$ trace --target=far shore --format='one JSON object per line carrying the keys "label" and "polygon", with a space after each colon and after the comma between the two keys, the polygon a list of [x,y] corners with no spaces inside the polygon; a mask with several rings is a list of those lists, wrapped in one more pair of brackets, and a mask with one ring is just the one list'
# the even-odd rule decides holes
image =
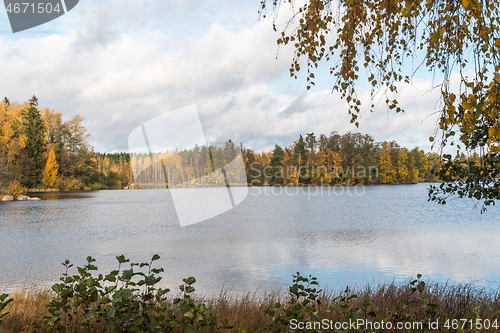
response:
{"label": "far shore", "polygon": [[[110,187],[97,190],[88,188],[82,189],[63,190],[52,188],[36,188],[28,189],[25,195],[14,197],[0,193],[0,202],[17,201],[37,201],[42,199],[36,197],[32,197],[33,194],[40,193],[60,193],[83,192],[89,192],[105,190],[136,190],[159,189],[163,189],[163,184],[148,184],[141,187],[136,184],[130,184],[132,185],[122,188]],[[253,187],[257,188],[278,186],[285,187],[322,187],[329,188],[341,186],[349,187],[362,185],[363,186],[398,185],[434,184],[439,182],[420,181],[412,184],[378,184],[380,183],[373,184],[350,184],[340,183],[323,185],[309,184],[303,184],[301,183],[293,185],[289,184],[285,185],[275,184],[276,185],[262,184],[263,185],[248,184],[248,187],[253,188]],[[207,186],[208,187],[175,187],[175,189],[215,188]],[[234,185],[230,187],[244,187],[244,185]]]}
{"label": "far shore", "polygon": [[[321,185],[313,184],[305,184],[301,183],[297,184],[274,184],[276,185],[264,184],[257,185],[255,184],[248,184],[247,188],[248,187],[267,187],[280,186],[295,187],[308,186],[325,187],[348,186],[364,185],[365,186],[392,185],[407,185],[426,184],[430,184],[441,183],[439,182],[424,181],[420,181],[416,183],[407,184],[399,183],[388,184],[374,183],[364,184],[360,183],[354,184],[339,183],[333,184],[325,184]],[[164,184],[158,183],[151,183],[141,186],[134,184],[126,187],[120,188],[112,187],[101,189],[99,190],[134,190],[157,189],[163,189]],[[35,188],[33,189],[29,189],[26,193],[34,193],[57,192],[78,192],[99,191],[97,190],[87,188],[82,190],[63,190],[50,188],[46,189],[40,188]],[[226,186],[199,186],[195,187],[175,187],[172,189],[185,189],[225,187]],[[230,187],[245,187],[245,185],[231,185]]]}

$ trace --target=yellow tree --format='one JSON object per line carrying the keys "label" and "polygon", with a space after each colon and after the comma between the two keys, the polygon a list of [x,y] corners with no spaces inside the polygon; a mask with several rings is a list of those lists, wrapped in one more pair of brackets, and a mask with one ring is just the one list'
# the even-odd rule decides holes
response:
{"label": "yellow tree", "polygon": [[404,148],[398,151],[398,165],[397,170],[399,178],[399,182],[402,183],[409,183],[409,173],[407,165],[408,155],[407,149],[405,148]]}
{"label": "yellow tree", "polygon": [[326,148],[325,152],[327,157],[329,169],[332,171],[331,174],[332,178],[334,178],[339,181],[342,176],[343,178],[343,174],[341,166],[342,166],[342,157],[337,151],[333,151],[329,148]]}
{"label": "yellow tree", "polygon": [[422,150],[420,150],[418,154],[419,164],[419,176],[421,177],[425,177],[427,173],[428,169],[428,162],[427,157],[424,151]]}
{"label": "yellow tree", "polygon": [[395,170],[392,163],[391,158],[391,148],[388,142],[384,141],[382,145],[382,148],[380,152],[379,159],[379,182],[386,184],[391,184],[395,182]]}
{"label": "yellow tree", "polygon": [[48,157],[43,173],[43,177],[42,182],[45,186],[50,187],[54,187],[54,186],[56,182],[59,168],[54,150],[50,150],[48,156]]}
{"label": "yellow tree", "polygon": [[416,162],[414,157],[413,154],[410,154],[410,159],[408,172],[409,174],[408,182],[414,184],[418,182],[418,178],[419,172],[418,168],[416,166]]}
{"label": "yellow tree", "polygon": [[329,170],[330,169],[328,165],[328,157],[326,152],[324,151],[319,151],[319,152],[315,154],[315,162],[313,171],[314,173],[314,179],[315,183],[322,185],[328,184],[331,183],[331,178]]}
{"label": "yellow tree", "polygon": [[[6,176],[12,173],[16,180],[21,181],[30,164],[25,151],[24,150],[26,146],[26,137],[23,131],[22,122],[22,107],[17,103],[10,103],[6,97],[3,102],[0,103],[0,158],[6,162],[4,169]],[[13,178],[9,176],[8,178]]]}

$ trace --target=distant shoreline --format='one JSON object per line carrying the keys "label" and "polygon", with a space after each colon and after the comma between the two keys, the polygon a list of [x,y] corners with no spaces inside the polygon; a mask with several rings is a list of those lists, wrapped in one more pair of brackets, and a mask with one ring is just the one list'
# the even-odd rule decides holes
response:
{"label": "distant shoreline", "polygon": [[[304,186],[319,187],[356,186],[361,185],[366,186],[370,186],[405,185],[428,184],[435,184],[440,182],[421,181],[416,183],[408,184],[395,183],[393,184],[382,184],[378,183],[372,184],[340,184],[342,183],[321,185],[313,184],[307,184],[289,185],[291,184],[284,185],[280,184],[270,185],[254,185],[248,184],[247,187],[251,188],[274,187],[274,186],[287,187],[302,187]],[[76,190],[62,190],[50,188],[48,189],[28,189],[26,193],[40,193],[63,192],[86,192],[108,190],[136,190],[159,189],[164,189],[162,188],[154,188],[155,186],[159,187],[162,185],[151,185],[151,187],[136,187],[136,186],[129,188],[130,187],[120,188],[108,188],[96,190],[92,189]],[[179,189],[212,188],[216,188],[208,186],[206,187],[176,187],[172,189]],[[243,185],[234,185],[233,187],[246,187]],[[223,185],[218,187],[224,187]]]}
{"label": "distant shoreline", "polygon": [[[346,184],[339,184],[341,183],[334,184],[322,185],[310,184],[288,185],[254,185],[248,184],[248,188],[270,188],[275,186],[292,188],[293,187],[316,187],[331,188],[340,186],[344,187],[356,186],[360,185],[364,186],[399,185],[433,184],[439,183],[441,182],[435,182],[424,181],[411,184]],[[52,189],[54,188],[42,189],[39,188],[35,189],[28,189],[26,193],[28,194],[43,193],[61,193],[84,192],[88,192],[108,190],[137,190],[160,189],[164,189],[162,188],[154,188],[155,185],[151,185],[151,187],[139,187],[135,186],[122,188],[110,188],[102,189],[66,190]],[[213,187],[191,187],[187,188],[177,187],[173,189],[176,189],[215,188]],[[8,195],[0,194],[0,201]],[[230,186],[233,187],[245,187],[243,186]],[[161,185],[156,185],[158,187]]]}

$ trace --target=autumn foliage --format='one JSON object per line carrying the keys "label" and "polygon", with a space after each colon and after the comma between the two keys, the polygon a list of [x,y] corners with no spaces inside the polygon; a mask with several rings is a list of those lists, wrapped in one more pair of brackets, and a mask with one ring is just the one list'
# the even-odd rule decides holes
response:
{"label": "autumn foliage", "polygon": [[[30,101],[20,104],[15,102],[11,103],[6,97],[0,104],[0,189],[3,194],[26,192],[26,189],[39,188],[53,188],[65,190],[99,189],[109,187],[122,187],[128,185],[129,173],[130,168],[122,168],[118,173],[112,172],[114,165],[108,165],[104,167],[101,162],[107,159],[95,153],[87,141],[90,136],[83,124],[84,119],[78,114],[67,121],[63,121],[63,114],[48,108],[39,108],[37,99],[34,95]],[[23,189],[21,192],[15,189]]]}

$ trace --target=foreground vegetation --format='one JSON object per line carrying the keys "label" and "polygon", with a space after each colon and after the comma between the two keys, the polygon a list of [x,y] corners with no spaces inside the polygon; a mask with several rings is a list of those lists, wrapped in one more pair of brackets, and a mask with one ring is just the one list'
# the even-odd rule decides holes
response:
{"label": "foreground vegetation", "polygon": [[[255,295],[233,296],[227,291],[208,299],[194,296],[196,279],[192,277],[184,279],[177,293],[157,287],[163,269],[154,267],[154,263],[160,256],[154,255],[149,263],[131,263],[123,256],[118,256],[118,269],[106,274],[93,274],[97,269],[94,258],[88,257],[86,266],[76,268],[79,274],[71,275],[72,264],[65,262],[66,272],[51,290],[37,291],[19,290],[10,297],[6,294],[0,295],[0,332],[189,332],[255,332],[259,331],[280,332],[317,332],[321,331],[358,332],[402,332],[489,332],[498,331],[500,315],[500,294],[496,292],[487,292],[469,285],[425,284],[420,275],[409,283],[380,285],[352,291],[348,288],[338,295],[332,291],[322,291],[315,277],[303,277],[297,272],[287,294],[270,294],[260,297]],[[353,330],[351,324],[360,320],[370,321],[375,326],[369,327],[362,325]],[[319,327],[320,323],[331,325],[328,329]],[[396,329],[398,323],[402,323],[404,329]],[[129,263],[130,267],[122,268]]]}

